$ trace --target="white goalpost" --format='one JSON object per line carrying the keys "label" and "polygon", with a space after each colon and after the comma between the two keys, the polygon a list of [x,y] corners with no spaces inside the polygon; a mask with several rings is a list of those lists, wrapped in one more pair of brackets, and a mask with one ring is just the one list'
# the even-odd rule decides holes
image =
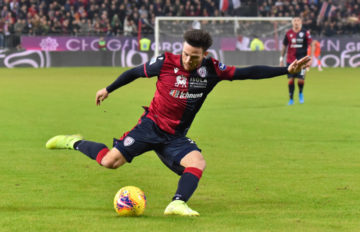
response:
{"label": "white goalpost", "polygon": [[182,35],[186,30],[193,29],[203,29],[209,32],[213,38],[214,42],[213,47],[221,56],[222,52],[235,46],[239,50],[247,50],[250,42],[255,37],[261,40],[274,40],[274,45],[269,49],[274,50],[279,50],[279,43],[283,38],[287,30],[291,29],[291,22],[292,18],[288,17],[156,17],[155,22],[154,38],[155,42],[154,55],[158,56],[160,52],[164,52],[170,49],[165,46],[161,46],[165,41],[171,43],[183,41]]}

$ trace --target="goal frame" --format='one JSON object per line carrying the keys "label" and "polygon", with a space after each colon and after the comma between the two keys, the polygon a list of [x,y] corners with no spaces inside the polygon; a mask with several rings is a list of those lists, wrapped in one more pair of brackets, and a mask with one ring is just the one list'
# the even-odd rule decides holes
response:
{"label": "goal frame", "polygon": [[268,22],[275,21],[290,21],[294,18],[290,17],[174,17],[160,16],[155,18],[155,24],[154,35],[155,45],[154,54],[156,58],[159,54],[159,40],[160,36],[159,23],[161,21],[175,21],[180,20],[187,21],[191,21],[199,20],[197,21],[208,20],[215,20],[220,21],[218,20],[237,21],[270,21]]}

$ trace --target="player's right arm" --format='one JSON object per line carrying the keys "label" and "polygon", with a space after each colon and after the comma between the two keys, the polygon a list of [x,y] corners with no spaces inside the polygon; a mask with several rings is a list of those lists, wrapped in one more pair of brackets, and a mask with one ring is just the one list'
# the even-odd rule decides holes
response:
{"label": "player's right arm", "polygon": [[279,62],[280,66],[284,66],[284,59],[286,51],[286,48],[288,44],[288,40],[287,35],[285,35],[282,46],[280,55]]}
{"label": "player's right arm", "polygon": [[280,66],[284,66],[284,58],[286,50],[286,47],[283,45],[282,44],[281,55],[280,53],[279,64]]}
{"label": "player's right arm", "polygon": [[96,105],[100,105],[102,101],[103,101],[107,98],[110,93],[119,88],[131,82],[140,77],[149,77],[158,76],[165,58],[164,59],[164,55],[160,55],[162,56],[156,57],[154,58],[144,64],[128,70],[123,73],[111,84],[105,88],[99,90],[96,94]]}

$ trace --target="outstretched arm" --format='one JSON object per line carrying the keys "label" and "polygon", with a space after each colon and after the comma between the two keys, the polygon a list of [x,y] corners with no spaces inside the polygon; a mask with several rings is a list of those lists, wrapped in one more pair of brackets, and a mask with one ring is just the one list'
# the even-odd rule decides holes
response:
{"label": "outstretched arm", "polygon": [[310,59],[310,57],[306,56],[308,57],[305,57],[300,60],[296,60],[287,67],[282,67],[260,66],[252,66],[244,68],[236,68],[233,79],[234,80],[256,79],[263,79],[288,74],[288,73],[293,74],[300,72],[302,68],[303,69],[305,68],[309,65],[308,63]]}
{"label": "outstretched arm", "polygon": [[106,99],[110,93],[122,86],[123,86],[131,82],[140,77],[149,77],[158,76],[160,72],[162,66],[165,59],[165,55],[160,55],[160,56],[152,58],[152,59],[144,64],[131,69],[126,71],[119,76],[114,82],[107,87],[100,90],[96,93],[96,105],[100,105],[100,103]]}
{"label": "outstretched arm", "polygon": [[137,67],[136,67],[126,71],[119,76],[114,82],[107,87],[99,90],[96,94],[96,105],[100,105],[102,101],[103,101],[107,98],[109,94],[120,87],[125,85],[131,82],[140,77],[141,77],[145,76],[144,71],[144,66],[142,65]]}

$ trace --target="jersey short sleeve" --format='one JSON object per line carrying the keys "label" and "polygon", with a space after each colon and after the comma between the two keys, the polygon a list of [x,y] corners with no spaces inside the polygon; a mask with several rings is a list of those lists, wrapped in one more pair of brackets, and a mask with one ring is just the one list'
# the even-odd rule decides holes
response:
{"label": "jersey short sleeve", "polygon": [[158,76],[159,74],[165,59],[165,55],[160,55],[160,56],[152,58],[152,59],[144,64],[144,70],[145,76],[149,78],[154,76]]}
{"label": "jersey short sleeve", "polygon": [[220,62],[219,61],[212,58],[211,57],[214,67],[215,71],[220,80],[233,80],[234,73],[236,68],[233,66],[228,66]]}

